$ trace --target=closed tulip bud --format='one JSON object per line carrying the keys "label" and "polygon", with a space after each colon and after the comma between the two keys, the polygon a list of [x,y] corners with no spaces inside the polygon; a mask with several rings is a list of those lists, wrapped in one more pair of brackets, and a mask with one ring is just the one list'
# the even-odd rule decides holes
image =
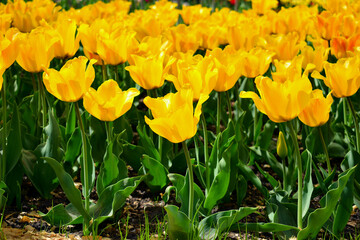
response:
{"label": "closed tulip bud", "polygon": [[124,114],[131,108],[133,101],[134,97],[139,95],[141,93],[135,88],[131,88],[126,91],[122,91],[114,80],[107,80],[101,84],[97,91],[91,87],[89,90],[83,97],[83,103],[86,110],[92,115],[100,120],[105,121],[113,121],[115,120]]}
{"label": "closed tulip bud", "polygon": [[90,60],[88,65],[88,59],[83,56],[78,57],[67,61],[65,65],[58,71],[54,69],[45,69],[43,75],[43,81],[45,86],[48,91],[57,98],[62,101],[69,102],[75,102],[82,98],[84,94],[88,91],[95,77],[95,71],[93,65],[96,60]]}
{"label": "closed tulip bud", "polygon": [[318,71],[314,71],[311,76],[318,79],[322,79],[324,81],[325,85],[329,87],[332,91],[333,95],[338,98],[347,97],[351,96],[357,92],[360,87],[360,55],[355,55],[354,57],[348,58],[343,58],[337,61],[337,63],[331,64],[333,63],[325,62],[324,66],[326,77],[322,76]]}
{"label": "closed tulip bud", "polygon": [[283,83],[273,81],[267,77],[260,76],[255,79],[255,84],[260,94],[260,98],[255,92],[246,92],[244,91],[240,92],[240,98],[252,98],[259,111],[265,114],[273,121],[279,123],[291,120],[297,117],[309,103],[312,86],[307,77],[299,78],[293,81],[286,81]]}
{"label": "closed tulip bud", "polygon": [[310,101],[309,103],[299,115],[298,118],[305,124],[311,127],[315,127],[320,126],[324,124],[328,121],[329,117],[329,113],[331,109],[331,106],[333,102],[333,99],[330,92],[325,99],[322,92],[320,89],[317,89],[312,92]]}
{"label": "closed tulip bud", "polygon": [[284,136],[281,130],[279,133],[279,134],[277,142],[277,153],[280,158],[285,159],[287,157],[288,153],[288,151],[286,141]]}
{"label": "closed tulip bud", "polygon": [[201,113],[202,104],[208,99],[208,95],[201,95],[194,112],[193,101],[193,93],[192,89],[183,89],[176,93],[170,93],[163,97],[154,99],[147,96],[144,100],[144,104],[151,110],[154,119],[152,120],[145,116],[145,122],[149,125],[153,132],[154,132],[160,136],[165,138],[171,142],[176,143],[182,142],[193,137],[197,131],[197,125],[199,121]]}

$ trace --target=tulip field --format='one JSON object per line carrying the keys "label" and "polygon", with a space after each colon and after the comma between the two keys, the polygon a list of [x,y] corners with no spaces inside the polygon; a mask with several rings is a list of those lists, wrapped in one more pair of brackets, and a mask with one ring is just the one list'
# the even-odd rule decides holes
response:
{"label": "tulip field", "polygon": [[[25,211],[19,221],[31,223],[31,216],[44,223],[38,230],[55,231],[66,235],[73,234],[83,239],[97,239],[108,236],[112,239],[302,239],[360,239],[360,2],[353,0],[206,0],[197,1],[135,0],[92,1],[10,0],[0,4],[0,89],[1,93],[0,138],[0,239],[20,239],[20,235],[10,236],[7,229],[16,226],[10,219],[17,214]],[[160,214],[157,218],[157,230],[135,226],[139,234],[128,236],[129,221],[133,224],[130,206],[141,193],[146,193],[147,201],[160,203]],[[109,227],[114,229],[111,235],[104,234]]]}

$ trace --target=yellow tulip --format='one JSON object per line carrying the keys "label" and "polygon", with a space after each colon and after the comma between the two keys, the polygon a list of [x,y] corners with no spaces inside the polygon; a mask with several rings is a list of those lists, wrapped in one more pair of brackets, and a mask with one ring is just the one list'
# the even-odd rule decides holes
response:
{"label": "yellow tulip", "polygon": [[51,94],[62,101],[71,102],[75,102],[82,98],[84,94],[88,91],[95,77],[95,71],[93,65],[96,60],[91,59],[87,66],[88,60],[85,56],[80,56],[79,58],[75,58],[70,60],[66,62],[64,66],[58,71],[54,69],[45,69],[43,75],[43,81],[46,88]]}
{"label": "yellow tulip", "polygon": [[292,32],[286,35],[280,34],[275,36],[269,35],[265,36],[262,40],[260,44],[261,45],[266,49],[267,49],[276,53],[273,59],[284,60],[291,60],[298,54],[300,49],[305,45],[305,42],[299,39],[299,35],[295,32]]}
{"label": "yellow tulip", "polygon": [[265,13],[273,8],[277,8],[278,4],[278,1],[276,0],[252,0],[252,8],[256,13],[261,14],[265,14]]}
{"label": "yellow tulip", "polygon": [[196,28],[182,24],[170,28],[164,33],[166,38],[166,40],[167,38],[171,44],[172,42],[172,51],[177,52],[181,52],[196,51],[199,47],[201,39],[200,37],[201,37]]}
{"label": "yellow tulip", "polygon": [[97,52],[101,59],[107,64],[114,65],[118,65],[127,61],[129,45],[135,40],[135,34],[137,33],[121,28],[117,28],[110,32],[107,32],[102,29],[99,33],[98,37],[97,48]]}
{"label": "yellow tulip", "polygon": [[311,127],[315,127],[320,126],[324,124],[328,121],[329,117],[329,113],[331,109],[331,106],[333,102],[333,99],[330,92],[325,99],[322,92],[320,89],[317,89],[312,92],[310,101],[309,103],[299,115],[298,118],[305,124]]}
{"label": "yellow tulip", "polygon": [[323,70],[323,66],[324,62],[328,59],[329,49],[322,46],[317,47],[316,46],[314,50],[311,46],[305,45],[301,50],[301,54],[299,55],[303,56],[302,68],[305,69],[308,65],[309,64],[314,64],[316,70],[320,72]]}
{"label": "yellow tulip", "polygon": [[314,71],[311,76],[318,79],[322,79],[324,81],[325,85],[329,87],[332,91],[333,95],[338,98],[347,97],[351,96],[357,92],[360,87],[360,55],[355,55],[354,57],[348,58],[341,58],[338,62],[333,64],[326,62],[324,66],[326,77],[322,76],[318,71]]}
{"label": "yellow tulip", "polygon": [[[274,81],[278,82],[283,83],[287,81],[294,81],[302,77],[302,70],[303,56],[296,56],[295,58],[290,61],[282,61],[274,60],[274,64],[276,68],[276,72],[272,72],[272,77]],[[306,73],[307,74],[308,70]]]}
{"label": "yellow tulip", "polygon": [[144,104],[151,110],[154,119],[152,120],[145,116],[145,121],[156,134],[174,143],[182,142],[193,137],[197,131],[197,127],[200,117],[202,104],[207,100],[208,96],[206,95],[201,95],[194,112],[193,101],[193,91],[190,89],[183,89],[176,93],[170,93],[163,97],[154,99],[147,96],[144,100]]}
{"label": "yellow tulip", "polygon": [[103,82],[96,92],[96,89],[90,88],[83,98],[83,103],[86,110],[93,116],[103,121],[113,121],[121,116],[127,112],[131,108],[133,101],[134,97],[139,95],[141,93],[135,88],[131,88],[126,91],[122,91],[113,79]]}
{"label": "yellow tulip", "polygon": [[256,21],[242,21],[241,23],[228,26],[227,37],[230,45],[233,45],[236,50],[243,49],[241,50],[249,51],[253,48],[254,48],[257,42],[260,35],[259,27]]}
{"label": "yellow tulip", "polygon": [[187,62],[180,60],[177,63],[177,70],[178,76],[168,76],[167,80],[173,82],[175,88],[179,91],[186,86],[190,86],[193,91],[194,100],[198,100],[201,94],[209,95],[215,87],[217,83],[218,75],[218,69],[216,69],[215,64],[212,58],[208,57],[194,56],[196,60],[193,62]]}
{"label": "yellow tulip", "polygon": [[232,88],[241,75],[241,65],[243,64],[242,60],[239,56],[240,53],[236,51],[230,44],[223,50],[217,48],[211,51],[207,52],[207,56],[213,57],[215,64],[215,66],[218,71],[218,79],[216,84],[213,90],[220,92],[226,91]]}
{"label": "yellow tulip", "polygon": [[28,34],[22,34],[18,37],[20,38],[19,54],[16,60],[19,65],[24,69],[29,72],[35,73],[43,71],[44,68],[48,68],[52,59],[54,58],[54,44],[60,40],[56,32],[51,28],[47,26],[43,27],[41,26],[33,30]]}
{"label": "yellow tulip", "polygon": [[76,22],[73,20],[65,18],[61,18],[63,19],[58,19],[58,20],[54,25],[54,29],[58,32],[60,40],[56,43],[54,47],[55,57],[65,59],[73,57],[79,48],[79,35],[75,36],[77,29]]}
{"label": "yellow tulip", "polygon": [[4,33],[10,28],[12,20],[11,14],[7,14],[1,13],[0,16],[0,33],[2,34]]}
{"label": "yellow tulip", "polygon": [[14,28],[8,30],[4,36],[2,34],[0,37],[0,65],[4,67],[6,69],[10,67],[14,62],[16,59],[18,55],[19,49],[18,43],[18,39],[17,37],[19,34],[18,30]]}
{"label": "yellow tulip", "polygon": [[244,52],[240,55],[241,63],[239,66],[242,75],[248,78],[254,78],[265,73],[268,69],[273,57],[275,53],[270,51],[259,48],[253,48],[248,52]]}
{"label": "yellow tulip", "polygon": [[162,86],[164,82],[169,70],[172,63],[175,59],[170,57],[169,61],[165,61],[166,56],[164,52],[153,56],[145,57],[134,55],[131,56],[134,61],[134,66],[129,66],[125,68],[129,72],[132,79],[139,85],[143,88],[147,90],[158,88]]}
{"label": "yellow tulip", "polygon": [[317,15],[317,28],[316,28],[321,37],[327,40],[330,40],[335,37],[339,36],[342,23],[342,15],[340,14],[333,14],[327,11],[324,11]]}
{"label": "yellow tulip", "polygon": [[279,123],[291,120],[297,117],[308,104],[310,100],[310,96],[312,89],[311,83],[308,79],[300,78],[294,81],[286,81],[283,83],[276,82],[267,77],[260,76],[255,79],[255,83],[260,95],[260,97],[254,92],[247,92],[243,91],[239,94],[241,98],[252,98],[259,111],[265,114],[273,121]]}
{"label": "yellow tulip", "polygon": [[334,37],[330,42],[331,49],[331,53],[336,56],[337,59],[343,58],[350,57],[354,56],[355,52],[355,51],[359,51],[360,45],[360,34],[357,34],[349,38],[339,37]]}
{"label": "yellow tulip", "polygon": [[207,18],[210,16],[211,8],[203,7],[199,4],[197,5],[187,6],[183,6],[183,7],[180,14],[185,24],[189,25],[199,21]]}

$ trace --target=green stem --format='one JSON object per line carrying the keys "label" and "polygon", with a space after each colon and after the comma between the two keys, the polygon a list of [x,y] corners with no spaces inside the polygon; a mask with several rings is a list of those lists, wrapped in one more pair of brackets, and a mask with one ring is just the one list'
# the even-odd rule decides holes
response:
{"label": "green stem", "polygon": [[1,166],[0,173],[0,181],[5,181],[6,167],[6,155],[7,129],[7,108],[6,95],[7,83],[6,74],[3,74],[3,84],[1,93],[2,97],[2,122],[3,120],[2,143],[3,154],[2,156],[1,163],[0,168]]}
{"label": "green stem", "polygon": [[356,149],[359,153],[360,151],[360,135],[358,119],[357,120],[355,109],[350,98],[351,97],[348,97],[346,98],[350,108],[354,123],[355,127],[356,139]]}
{"label": "green stem", "polygon": [[40,94],[41,101],[42,113],[42,138],[44,143],[46,139],[45,129],[46,125],[46,119],[47,121],[46,115],[47,117],[47,111],[46,98],[44,86],[42,81],[42,77],[40,73],[38,76],[38,83]]}
{"label": "green stem", "polygon": [[103,81],[104,83],[107,79],[106,66],[104,62],[104,60],[102,66],[101,64],[102,70],[102,75]]}
{"label": "green stem", "polygon": [[112,132],[112,122],[105,121],[105,125],[107,137],[108,144],[112,142],[112,135],[113,137]]}
{"label": "green stem", "polygon": [[216,134],[219,134],[220,133],[220,129],[221,113],[221,96],[220,92],[217,92],[217,114],[216,129]]}
{"label": "green stem", "polygon": [[229,119],[232,120],[232,109],[230,96],[229,91],[226,91],[227,102],[229,115]]}
{"label": "green stem", "polygon": [[343,103],[343,111],[344,125],[348,125],[347,122],[347,114],[346,105],[345,98],[342,99]]}
{"label": "green stem", "polygon": [[325,142],[321,128],[322,127],[318,127],[318,129],[321,141],[326,157],[326,161],[329,174],[330,174],[332,170],[331,168],[330,159],[329,161],[329,156],[326,143]]}
{"label": "green stem", "polygon": [[184,151],[185,156],[189,172],[188,171],[189,177],[189,202],[188,217],[190,220],[191,222],[193,219],[193,212],[194,194],[194,188],[193,171],[191,161],[188,149],[186,144],[184,140],[182,143],[182,144]]}
{"label": "green stem", "polygon": [[115,80],[118,84],[119,83],[118,68],[117,64],[116,66],[115,64],[114,68]]}
{"label": "green stem", "polygon": [[203,130],[204,144],[204,151],[205,165],[206,183],[206,190],[209,191],[210,187],[210,166],[208,148],[208,137],[206,120],[203,112],[201,115],[201,121]]}
{"label": "green stem", "polygon": [[285,158],[282,158],[283,174],[283,187],[286,192],[287,189],[287,182],[286,171]]}
{"label": "green stem", "polygon": [[302,229],[302,196],[303,191],[302,172],[302,161],[301,157],[298,143],[296,135],[297,135],[295,131],[291,122],[289,120],[288,125],[288,126],[290,130],[290,134],[295,148],[296,160],[298,167],[298,197],[297,216],[297,220],[298,228],[301,229]]}
{"label": "green stem", "polygon": [[32,78],[32,83],[34,91],[37,91],[37,87],[34,74],[30,75],[32,76],[31,80]]}
{"label": "green stem", "polygon": [[[78,102],[75,102],[75,109],[76,115],[78,119],[78,124],[80,128],[81,132],[82,139],[82,143],[83,159],[81,169],[83,177],[84,175],[84,180],[83,187],[84,191],[83,192],[85,200],[85,208],[86,212],[89,212],[90,201],[89,188],[89,183],[88,174],[89,168],[87,158],[88,158],[87,153],[87,144],[86,135],[82,119],[80,114]],[[89,219],[84,219],[84,233],[87,232],[89,225]]]}
{"label": "green stem", "polygon": [[254,103],[253,108],[254,106],[254,125],[253,132],[254,136],[253,139],[255,143],[256,141],[256,130],[258,119],[258,112],[256,107]]}

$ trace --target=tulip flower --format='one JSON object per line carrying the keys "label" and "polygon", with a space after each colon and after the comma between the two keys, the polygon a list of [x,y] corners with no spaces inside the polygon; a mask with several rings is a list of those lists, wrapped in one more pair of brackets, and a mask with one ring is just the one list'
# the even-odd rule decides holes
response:
{"label": "tulip flower", "polygon": [[288,153],[288,151],[286,141],[284,136],[282,132],[280,130],[277,142],[277,153],[279,157],[283,159],[287,157]]}
{"label": "tulip flower", "polygon": [[317,28],[316,28],[318,32],[323,39],[330,40],[335,37],[339,36],[340,28],[342,24],[342,15],[340,14],[333,14],[327,11],[324,11],[317,15]]}
{"label": "tulip flower", "polygon": [[255,84],[260,94],[260,98],[255,92],[247,92],[243,91],[239,94],[241,98],[252,98],[259,111],[265,114],[273,121],[279,123],[291,120],[297,117],[309,103],[312,87],[310,82],[307,77],[299,78],[293,81],[286,81],[283,83],[273,81],[267,77],[260,76],[255,79]]}
{"label": "tulip flower", "polygon": [[164,82],[169,70],[172,63],[175,59],[170,57],[170,59],[166,61],[166,57],[165,53],[161,53],[158,55],[146,57],[143,57],[135,55],[132,55],[135,64],[133,66],[129,66],[125,68],[129,72],[132,79],[139,85],[143,88],[147,90],[158,88],[162,86]]}
{"label": "tulip flower", "polygon": [[54,51],[55,57],[65,59],[73,57],[79,48],[79,35],[75,36],[77,29],[76,22],[73,20],[65,18],[62,18],[57,20],[57,21],[54,25],[54,29],[58,32],[60,40],[56,43],[54,47]]}
{"label": "tulip flower", "polygon": [[178,76],[168,76],[167,80],[168,80],[174,83],[176,89],[179,91],[186,86],[190,86],[193,90],[194,100],[198,100],[201,94],[209,95],[215,87],[217,83],[218,75],[218,69],[216,69],[214,61],[211,57],[203,57],[205,58],[195,56],[194,58],[199,58],[194,64],[180,60],[177,63],[177,68]]}
{"label": "tulip flower", "polygon": [[232,88],[241,75],[241,70],[242,60],[239,56],[240,54],[230,45],[223,50],[217,48],[210,52],[207,52],[207,56],[213,57],[215,64],[215,66],[218,71],[218,79],[216,84],[214,88],[215,91],[222,92],[226,91]]}
{"label": "tulip flower", "polygon": [[192,24],[200,20],[208,18],[210,16],[211,8],[203,7],[199,4],[197,5],[187,6],[183,6],[183,7],[180,14],[185,24],[190,25],[188,24]]}
{"label": "tulip flower", "polygon": [[322,46],[316,47],[314,49],[310,46],[306,45],[301,50],[301,56],[304,56],[302,63],[302,68],[305,70],[309,63],[310,64],[314,64],[316,70],[320,72],[323,70],[323,66],[324,62],[328,59],[329,49]]}
{"label": "tulip flower", "polygon": [[152,120],[145,116],[145,121],[156,134],[174,143],[179,143],[191,138],[197,133],[197,127],[200,117],[202,104],[208,99],[208,95],[201,95],[194,111],[193,104],[193,92],[191,88],[185,88],[176,93],[170,93],[163,97],[159,98],[153,98],[147,97],[144,99],[144,103],[151,111],[154,119]]}
{"label": "tulip flower", "polygon": [[82,98],[84,94],[88,91],[95,77],[95,71],[93,65],[96,60],[91,59],[87,67],[88,60],[86,57],[80,56],[79,58],[75,58],[67,61],[65,65],[58,71],[54,69],[44,69],[43,80],[45,86],[48,91],[57,98],[62,101],[71,102],[75,102]]}
{"label": "tulip flower", "polygon": [[141,93],[135,88],[131,88],[126,91],[122,91],[113,79],[103,82],[96,92],[96,89],[90,88],[83,98],[83,103],[86,110],[92,115],[100,120],[105,121],[113,121],[121,116],[127,112],[131,108],[134,97],[139,95]]}
{"label": "tulip flower", "polygon": [[273,51],[276,53],[273,59],[284,60],[289,61],[287,60],[292,60],[298,53],[301,48],[305,45],[305,42],[301,41],[300,42],[299,35],[295,32],[293,32],[286,35],[280,34],[276,36],[268,35],[264,38],[262,40],[260,44],[263,47],[268,50]]}
{"label": "tulip flower", "polygon": [[278,5],[278,1],[276,0],[252,0],[252,8],[256,13],[261,14],[265,14],[265,13],[273,8],[276,8]]}
{"label": "tulip flower", "polygon": [[239,24],[232,25],[228,27],[227,38],[229,42],[229,44],[233,46],[237,50],[241,49],[246,51],[250,51],[253,47],[254,48],[257,42],[260,35],[259,27],[257,23],[257,22],[252,21],[248,20],[250,21],[244,21]]}
{"label": "tulip flower", "polygon": [[18,55],[19,50],[18,41],[17,37],[19,34],[18,30],[14,28],[8,30],[4,36],[0,36],[0,64],[6,69],[10,67],[14,62],[16,59]]}
{"label": "tulip flower", "polygon": [[239,66],[242,75],[248,78],[254,78],[260,75],[262,75],[267,71],[272,60],[272,58],[275,54],[276,53],[270,51],[259,48],[253,48],[248,52],[244,52],[240,55],[241,63]]}
{"label": "tulip flower", "polygon": [[167,40],[168,39],[169,40],[173,47],[172,51],[177,52],[181,52],[196,51],[200,45],[201,37],[198,33],[194,27],[183,25],[185,24],[180,24],[175,27],[170,28],[164,33]]}
{"label": "tulip flower", "polygon": [[290,61],[282,61],[274,60],[274,64],[276,68],[276,72],[272,72],[272,77],[274,81],[278,82],[283,83],[287,81],[294,81],[296,80],[302,76],[302,65],[304,57],[302,56],[297,56]]}
{"label": "tulip flower", "polygon": [[3,34],[10,28],[12,20],[11,15],[12,14],[6,14],[2,13],[0,16],[0,33]]}
{"label": "tulip flower", "polygon": [[331,49],[331,53],[336,56],[337,59],[343,58],[350,57],[354,56],[355,52],[355,51],[359,51],[360,45],[360,33],[349,38],[340,37],[336,37],[331,40],[330,43]]}
{"label": "tulip flower", "polygon": [[354,57],[348,58],[341,58],[338,62],[333,64],[328,62],[325,63],[324,66],[326,77],[322,76],[318,71],[314,71],[311,76],[318,79],[322,79],[324,81],[325,85],[329,87],[332,91],[333,95],[338,98],[347,97],[351,96],[357,92],[360,87],[360,55],[355,55]]}
{"label": "tulip flower", "polygon": [[331,109],[331,106],[333,102],[333,99],[330,92],[325,99],[322,92],[320,89],[317,89],[312,92],[310,101],[309,103],[299,115],[299,119],[305,124],[311,127],[315,127],[320,126],[324,124],[328,121],[329,117],[329,113]]}
{"label": "tulip flower", "polygon": [[135,34],[137,33],[121,28],[117,28],[110,32],[107,32],[102,29],[99,32],[97,46],[97,52],[102,60],[107,64],[114,65],[118,65],[127,61],[128,53],[128,46],[135,41]]}
{"label": "tulip flower", "polygon": [[44,27],[41,26],[33,30],[28,34],[23,34],[19,35],[19,39],[20,44],[19,49],[19,54],[16,60],[21,67],[27,71],[32,73],[41,72],[44,68],[48,68],[52,59],[54,58],[54,45],[59,39],[57,33],[53,29],[46,26]]}

